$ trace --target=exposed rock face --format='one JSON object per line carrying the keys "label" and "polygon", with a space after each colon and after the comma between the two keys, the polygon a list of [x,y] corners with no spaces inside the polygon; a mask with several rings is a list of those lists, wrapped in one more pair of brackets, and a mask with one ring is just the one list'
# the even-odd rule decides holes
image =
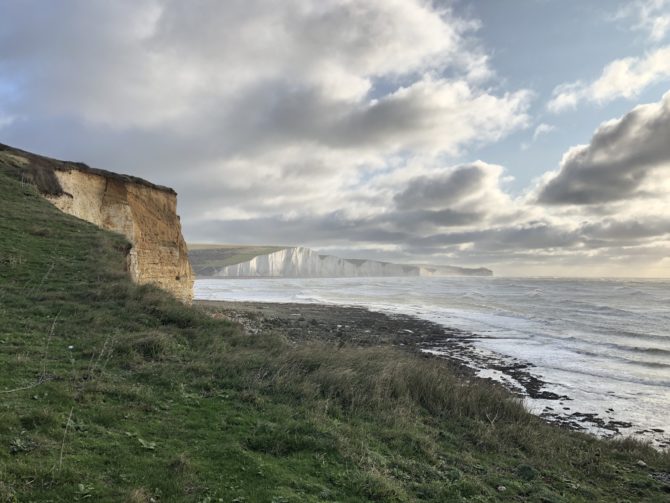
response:
{"label": "exposed rock face", "polygon": [[370,260],[345,259],[328,255],[322,255],[308,248],[297,247],[283,249],[267,254],[257,256],[247,261],[224,267],[213,273],[217,277],[369,277],[392,276],[430,276],[473,275],[486,276],[493,275],[491,271],[483,268],[471,269],[449,266],[404,265]]}
{"label": "exposed rock face", "polygon": [[193,295],[193,273],[189,262],[186,244],[182,236],[180,221],[176,212],[177,196],[172,189],[152,184],[141,179],[90,168],[82,164],[68,163],[45,158],[0,145],[0,154],[11,155],[50,202],[63,211],[108,230],[122,234],[133,244],[128,255],[128,268],[132,279],[141,284],[152,283],[172,293],[183,302],[191,302]]}

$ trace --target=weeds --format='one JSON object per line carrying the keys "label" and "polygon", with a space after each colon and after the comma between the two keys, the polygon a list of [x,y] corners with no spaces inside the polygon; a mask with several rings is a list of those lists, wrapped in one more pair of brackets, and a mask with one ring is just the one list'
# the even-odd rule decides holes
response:
{"label": "weeds", "polygon": [[58,466],[58,471],[61,471],[63,462],[63,457],[65,445],[66,436],[72,420],[72,415],[75,407],[71,407],[65,424],[61,446],[59,455]]}

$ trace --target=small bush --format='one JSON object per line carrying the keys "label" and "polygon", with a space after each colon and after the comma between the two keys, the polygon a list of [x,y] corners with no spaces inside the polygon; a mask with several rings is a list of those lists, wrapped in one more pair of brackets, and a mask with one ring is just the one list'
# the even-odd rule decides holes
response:
{"label": "small bush", "polygon": [[23,429],[28,431],[35,430],[47,430],[57,425],[58,421],[51,411],[47,409],[39,409],[20,418],[20,423]]}
{"label": "small bush", "polygon": [[175,351],[176,343],[173,336],[164,333],[160,331],[152,331],[142,334],[134,334],[126,337],[117,342],[115,349],[117,354],[127,356],[132,355],[136,355],[145,361],[162,361]]}
{"label": "small bush", "polygon": [[169,468],[171,472],[177,475],[182,475],[187,472],[191,471],[191,463],[186,453],[182,452],[175,459],[169,463]]}
{"label": "small bush", "polygon": [[311,425],[302,423],[278,424],[264,422],[259,424],[251,437],[244,443],[248,448],[255,451],[263,452],[277,456],[285,456],[299,452],[323,452],[331,449],[334,441],[332,436],[322,432]]}
{"label": "small bush", "polygon": [[521,464],[517,469],[517,473],[520,478],[526,481],[531,481],[537,477],[537,471],[532,467],[525,464]]}
{"label": "small bush", "polygon": [[8,503],[18,501],[15,490],[11,486],[0,480],[0,502],[4,503]]}

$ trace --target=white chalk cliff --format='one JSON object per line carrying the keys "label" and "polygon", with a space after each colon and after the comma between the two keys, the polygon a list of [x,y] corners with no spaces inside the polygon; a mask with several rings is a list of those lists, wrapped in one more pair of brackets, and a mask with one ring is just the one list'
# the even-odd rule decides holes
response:
{"label": "white chalk cliff", "polygon": [[462,275],[476,275],[487,276],[492,274],[490,270],[484,268],[472,269],[448,266],[408,265],[396,264],[371,260],[349,259],[344,259],[334,256],[320,254],[308,248],[302,247],[280,249],[272,253],[257,256],[247,261],[232,265],[226,266],[214,272],[213,277],[369,277],[392,276],[439,276]]}

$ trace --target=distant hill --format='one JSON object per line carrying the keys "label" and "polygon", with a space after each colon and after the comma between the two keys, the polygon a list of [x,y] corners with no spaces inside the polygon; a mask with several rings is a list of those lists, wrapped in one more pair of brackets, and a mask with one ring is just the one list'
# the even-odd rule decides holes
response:
{"label": "distant hill", "polygon": [[304,247],[209,245],[189,245],[189,257],[195,274],[199,276],[216,277],[377,277],[386,276],[409,277],[452,276],[492,276],[492,271],[485,268],[465,268],[453,266],[433,265],[400,264],[364,259],[345,259],[330,255],[325,255]]}

